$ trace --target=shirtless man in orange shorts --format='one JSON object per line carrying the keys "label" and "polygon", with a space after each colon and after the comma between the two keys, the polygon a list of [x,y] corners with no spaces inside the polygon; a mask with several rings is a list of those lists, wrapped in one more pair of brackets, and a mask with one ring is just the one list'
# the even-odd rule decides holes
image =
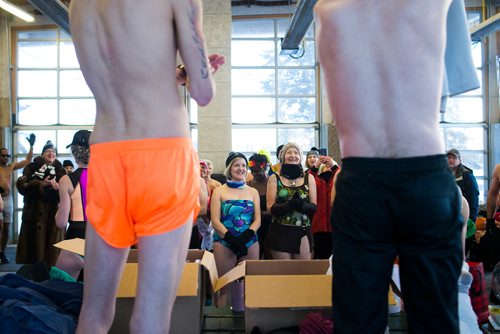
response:
{"label": "shirtless man in orange shorts", "polygon": [[151,0],[139,2],[128,0],[89,0],[70,2],[70,20],[73,39],[83,74],[96,99],[97,112],[95,126],[90,140],[91,160],[89,166],[87,208],[88,224],[86,233],[84,298],[77,333],[107,333],[114,317],[116,291],[130,246],[137,243],[139,254],[139,271],[137,292],[134,309],[130,323],[130,331],[136,333],[169,333],[171,313],[179,280],[184,266],[192,223],[198,212],[199,174],[199,162],[190,140],[188,114],[178,93],[176,63],[177,50],[183,60],[188,78],[187,89],[198,104],[204,106],[210,102],[216,92],[212,74],[225,61],[221,55],[208,58],[202,28],[202,13],[201,0]]}

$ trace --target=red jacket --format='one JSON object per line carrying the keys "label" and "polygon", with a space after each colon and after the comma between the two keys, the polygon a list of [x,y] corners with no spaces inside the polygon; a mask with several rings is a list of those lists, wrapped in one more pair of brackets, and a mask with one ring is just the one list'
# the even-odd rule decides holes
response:
{"label": "red jacket", "polygon": [[313,218],[312,223],[312,233],[325,232],[332,232],[332,228],[330,223],[331,203],[331,192],[333,184],[334,175],[341,169],[337,166],[332,172],[328,178],[318,175],[317,171],[310,170],[309,168],[308,173],[314,176],[316,184],[317,192],[317,210]]}

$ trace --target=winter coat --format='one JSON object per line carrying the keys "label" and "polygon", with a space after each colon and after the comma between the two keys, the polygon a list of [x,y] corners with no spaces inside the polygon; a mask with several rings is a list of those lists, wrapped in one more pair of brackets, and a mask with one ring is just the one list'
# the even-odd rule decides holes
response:
{"label": "winter coat", "polygon": [[312,168],[308,170],[308,173],[314,176],[316,185],[317,199],[317,210],[312,221],[312,233],[314,234],[320,232],[332,232],[332,228],[330,223],[331,203],[331,191],[332,189],[334,176],[339,169],[336,165],[331,172],[325,172],[320,175],[319,176],[317,168]]}
{"label": "winter coat", "polygon": [[472,170],[461,163],[457,168],[455,172],[455,179],[457,184],[460,188],[469,205],[470,212],[469,217],[472,221],[476,221],[477,216],[478,212],[479,202],[479,197],[480,191],[475,177]]}
{"label": "winter coat", "polygon": [[41,184],[44,178],[50,174],[54,175],[57,181],[66,174],[64,168],[59,160],[55,160],[51,166],[46,165],[45,159],[39,156],[24,168],[22,176],[18,178],[16,185],[20,194],[24,196],[24,202],[21,226],[17,248],[16,258],[16,262],[24,264],[33,263],[40,261],[45,261],[49,266],[53,266],[58,258],[59,250],[52,245],[58,242],[64,240],[64,231],[57,227],[55,221],[55,215],[58,209],[59,197],[58,192],[50,187],[41,188]]}

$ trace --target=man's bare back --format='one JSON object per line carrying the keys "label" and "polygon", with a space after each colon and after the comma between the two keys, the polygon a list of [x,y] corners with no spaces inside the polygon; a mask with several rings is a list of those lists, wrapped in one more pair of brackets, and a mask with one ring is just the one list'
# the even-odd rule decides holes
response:
{"label": "man's bare back", "polygon": [[70,7],[71,27],[73,39],[82,71],[96,99],[97,115],[91,142],[96,143],[131,139],[177,137],[189,137],[188,116],[179,95],[175,80],[176,54],[178,48],[189,75],[189,90],[192,97],[201,105],[207,105],[214,93],[214,86],[209,72],[210,68],[199,19],[201,4],[199,0],[174,1],[152,0],[139,4],[134,0],[91,0],[87,1],[73,1]]}
{"label": "man's bare back", "polygon": [[[394,158],[442,154],[445,150],[438,123],[441,81],[443,73],[445,9],[451,1],[426,0],[402,4],[399,0],[387,1],[368,0],[360,1],[319,1],[315,9],[318,27],[318,50],[324,72],[335,125],[339,133],[342,157],[377,157]],[[364,51],[375,47],[383,57],[368,56]],[[351,51],[354,47],[359,50],[354,60]],[[403,6],[412,7],[412,11],[400,11]],[[407,36],[421,36],[417,40]],[[440,68],[435,68],[435,63],[441,63]],[[320,43],[333,40],[337,43]],[[356,15],[364,11],[367,15]],[[394,49],[394,45],[403,46]]]}

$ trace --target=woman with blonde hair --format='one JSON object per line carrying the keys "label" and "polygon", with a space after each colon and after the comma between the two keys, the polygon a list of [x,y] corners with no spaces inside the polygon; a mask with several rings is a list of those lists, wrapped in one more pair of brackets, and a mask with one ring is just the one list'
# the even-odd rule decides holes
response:
{"label": "woman with blonde hair", "polygon": [[313,244],[312,240],[311,223],[312,218],[317,209],[316,203],[316,184],[313,176],[304,172],[302,166],[302,152],[296,143],[289,142],[282,148],[280,156],[281,166],[280,173],[271,175],[268,182],[267,191],[267,209],[272,213],[272,222],[269,231],[270,248],[274,259],[311,259],[311,253]]}
{"label": "woman with blonde hair", "polygon": [[[214,233],[214,254],[219,276],[223,275],[242,261],[246,259],[259,259],[259,245],[256,233],[260,226],[261,222],[260,200],[257,190],[246,185],[245,178],[248,172],[247,159],[243,154],[236,152],[231,152],[226,160],[224,174],[227,179],[227,183],[214,189],[211,199],[211,220],[216,233]],[[233,282],[231,288],[233,311],[241,311],[241,283]],[[224,288],[216,302],[220,307],[225,304],[226,292]]]}

